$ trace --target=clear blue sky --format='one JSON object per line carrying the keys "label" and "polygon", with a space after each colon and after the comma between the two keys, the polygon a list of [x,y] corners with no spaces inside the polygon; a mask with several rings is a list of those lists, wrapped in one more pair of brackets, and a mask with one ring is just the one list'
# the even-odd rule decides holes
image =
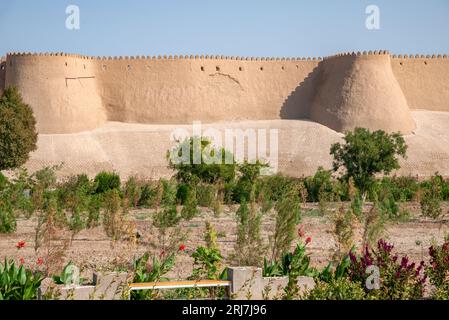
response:
{"label": "clear blue sky", "polygon": [[[127,55],[214,54],[252,56],[322,56],[344,51],[387,49],[394,53],[417,53],[422,54],[449,53],[449,1],[445,0],[323,0],[319,1],[285,0],[152,0],[41,0],[37,1],[23,0],[0,0],[0,56],[10,51],[63,52],[91,55]],[[81,11],[81,30],[71,31],[65,28],[66,15],[65,10],[69,4],[78,5]],[[372,31],[365,28],[365,7],[371,3],[380,7],[380,30]]]}

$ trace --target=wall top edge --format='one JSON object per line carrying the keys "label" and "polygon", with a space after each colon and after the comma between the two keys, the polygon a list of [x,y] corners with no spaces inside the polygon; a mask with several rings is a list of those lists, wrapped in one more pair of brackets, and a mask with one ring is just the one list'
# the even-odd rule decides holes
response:
{"label": "wall top edge", "polygon": [[[229,60],[252,61],[319,61],[341,57],[356,56],[371,56],[388,55],[393,59],[447,59],[447,54],[435,54],[431,55],[415,54],[390,54],[390,52],[386,50],[378,50],[374,51],[362,51],[337,53],[337,54],[325,57],[249,57],[235,56],[213,55],[168,55],[146,56],[88,56],[76,54],[60,53],[49,53],[13,52],[7,53],[6,57],[19,57],[24,56],[41,57],[45,56],[58,57],[67,57],[88,60],[98,60],[102,61],[113,60],[183,60],[187,59],[194,60]],[[4,61],[2,57],[0,61]]]}

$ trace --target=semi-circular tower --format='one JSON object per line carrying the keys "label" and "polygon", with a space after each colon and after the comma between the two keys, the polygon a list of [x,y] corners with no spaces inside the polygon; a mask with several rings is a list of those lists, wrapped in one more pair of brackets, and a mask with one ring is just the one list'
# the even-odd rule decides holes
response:
{"label": "semi-circular tower", "polygon": [[309,114],[309,118],[339,132],[344,132],[358,127],[362,127],[374,130],[382,129],[388,132],[400,132],[404,134],[412,133],[416,126],[403,92],[393,73],[389,54],[385,52],[378,52],[366,54],[344,54],[324,59],[317,69],[315,79],[315,92],[312,98]]}

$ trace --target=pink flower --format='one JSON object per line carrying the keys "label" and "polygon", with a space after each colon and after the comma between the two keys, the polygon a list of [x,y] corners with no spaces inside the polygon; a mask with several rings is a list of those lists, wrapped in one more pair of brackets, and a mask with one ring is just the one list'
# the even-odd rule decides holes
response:
{"label": "pink flower", "polygon": [[183,244],[182,243],[179,247],[179,251],[185,251],[186,250],[186,246]]}
{"label": "pink flower", "polygon": [[19,260],[20,261],[20,265],[21,265],[25,264],[25,260],[22,256]]}
{"label": "pink flower", "polygon": [[26,244],[25,241],[21,240],[23,241],[19,241],[16,245],[17,249],[19,250],[25,247]]}
{"label": "pink flower", "polygon": [[36,262],[37,265],[41,266],[44,262],[43,258],[38,258]]}
{"label": "pink flower", "polygon": [[311,237],[307,237],[305,241],[306,244],[309,244],[312,240],[312,238]]}

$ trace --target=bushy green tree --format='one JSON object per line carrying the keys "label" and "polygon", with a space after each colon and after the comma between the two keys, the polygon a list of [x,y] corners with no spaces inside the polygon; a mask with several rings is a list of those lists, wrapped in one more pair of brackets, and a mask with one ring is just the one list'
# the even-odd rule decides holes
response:
{"label": "bushy green tree", "polygon": [[347,181],[352,177],[356,186],[365,197],[367,192],[375,180],[375,175],[379,173],[388,174],[392,171],[400,168],[398,158],[398,156],[405,157],[406,155],[407,146],[402,136],[398,133],[389,134],[381,130],[371,132],[370,130],[362,128],[357,128],[352,132],[346,132],[344,139],[344,143],[336,143],[331,146],[330,153],[334,157],[333,168],[336,171],[343,167],[345,171],[342,178]]}
{"label": "bushy green tree", "polygon": [[119,174],[106,172],[103,171],[96,175],[94,179],[95,189],[95,194],[101,194],[105,193],[110,190],[120,190],[121,183]]}
{"label": "bushy green tree", "polygon": [[219,149],[213,148],[211,141],[204,137],[191,137],[178,144],[175,148],[171,150],[166,154],[169,162],[169,167],[176,172],[175,176],[178,181],[189,184],[196,178],[205,183],[214,183],[221,181],[227,183],[234,180],[236,168],[233,154],[223,148]]}
{"label": "bushy green tree", "polygon": [[13,169],[21,166],[28,160],[30,152],[35,151],[37,142],[36,121],[31,107],[23,102],[22,98],[18,90],[14,87],[7,87],[0,99],[0,170],[4,170]]}

